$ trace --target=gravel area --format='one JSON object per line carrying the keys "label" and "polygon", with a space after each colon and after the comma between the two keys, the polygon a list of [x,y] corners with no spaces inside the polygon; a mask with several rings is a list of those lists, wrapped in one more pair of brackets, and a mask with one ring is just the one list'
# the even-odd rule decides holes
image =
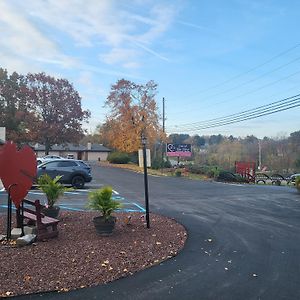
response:
{"label": "gravel area", "polygon": [[[60,212],[59,237],[20,248],[13,245],[8,245],[2,242],[0,246],[0,297],[48,291],[57,291],[64,292],[74,289],[103,284],[126,276],[130,276],[139,271],[157,264],[176,255],[183,247],[187,237],[184,227],[172,219],[150,213],[150,229],[146,228],[144,217],[141,213],[118,213],[116,227],[112,235],[108,237],[98,236],[91,219],[99,214],[92,212]],[[6,216],[0,216],[0,234],[6,233]],[[126,224],[128,215],[132,216],[130,224]]]}

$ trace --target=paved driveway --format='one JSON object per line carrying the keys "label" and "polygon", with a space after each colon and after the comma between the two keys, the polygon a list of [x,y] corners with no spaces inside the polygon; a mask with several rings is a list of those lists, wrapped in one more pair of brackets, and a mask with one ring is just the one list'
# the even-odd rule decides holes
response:
{"label": "paved driveway", "polygon": [[[186,246],[178,256],[160,265],[106,285],[72,292],[65,294],[44,294],[42,298],[48,299],[238,299],[300,299],[300,194],[290,187],[272,186],[237,185],[187,180],[183,178],[157,177],[149,176],[150,204],[151,211],[174,217],[186,227],[189,234]],[[110,184],[126,199],[142,205],[144,200],[143,175],[127,171],[110,168],[94,168],[94,179],[102,184]],[[40,299],[40,296],[28,296],[23,299]]]}

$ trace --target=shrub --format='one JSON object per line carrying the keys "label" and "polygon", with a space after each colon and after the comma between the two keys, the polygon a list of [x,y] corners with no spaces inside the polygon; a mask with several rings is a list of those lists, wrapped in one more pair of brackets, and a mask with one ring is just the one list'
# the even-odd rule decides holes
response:
{"label": "shrub", "polygon": [[161,168],[162,166],[162,160],[158,158],[156,158],[152,161],[151,168],[157,170]]}
{"label": "shrub", "polygon": [[217,178],[219,174],[222,170],[217,166],[211,166],[203,165],[191,164],[187,166],[187,168],[190,173],[197,174],[205,175],[211,178]]}
{"label": "shrub", "polygon": [[248,179],[243,177],[239,174],[234,174],[237,182],[244,183],[249,183],[249,180]]}
{"label": "shrub", "polygon": [[152,169],[157,169],[155,170],[162,168],[162,167],[165,168],[171,168],[172,166],[170,161],[168,160],[164,160],[163,162],[161,158],[155,158],[152,162]]}
{"label": "shrub", "polygon": [[299,192],[300,190],[300,176],[297,176],[295,180],[295,186],[298,190]]}
{"label": "shrub", "polygon": [[164,168],[171,168],[172,166],[171,162],[169,160],[165,160],[167,161],[164,161]]}
{"label": "shrub", "polygon": [[176,169],[175,174],[176,177],[181,177],[182,173],[183,172],[179,169]]}
{"label": "shrub", "polygon": [[219,173],[217,177],[217,180],[221,181],[230,182],[237,182],[238,180],[235,175],[235,174],[232,173],[227,171],[223,171],[219,172]]}
{"label": "shrub", "polygon": [[215,166],[214,167],[210,167],[208,171],[207,170],[206,175],[210,177],[211,178],[217,178],[222,170],[223,169],[218,168],[220,167]]}
{"label": "shrub", "polygon": [[135,164],[137,165],[139,164],[138,157],[138,152],[133,152],[129,154],[129,158],[131,160],[129,160],[130,162]]}
{"label": "shrub", "polygon": [[191,165],[191,164],[187,166],[189,172],[195,174],[200,174],[205,175],[208,168],[205,166],[195,165]]}
{"label": "shrub", "polygon": [[116,152],[112,152],[114,153],[109,154],[107,159],[110,163],[117,164],[127,164],[130,160],[130,158],[128,154],[126,153]]}

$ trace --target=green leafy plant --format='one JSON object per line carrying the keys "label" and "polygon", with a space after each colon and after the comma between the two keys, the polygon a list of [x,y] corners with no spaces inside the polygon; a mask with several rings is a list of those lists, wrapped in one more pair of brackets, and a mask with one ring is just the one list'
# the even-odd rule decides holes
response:
{"label": "green leafy plant", "polygon": [[299,192],[300,190],[300,176],[297,176],[295,180],[295,186],[298,190]]}
{"label": "green leafy plant", "polygon": [[222,169],[216,166],[214,166],[210,167],[206,172],[206,175],[211,178],[217,178],[222,170]]}
{"label": "green leafy plant", "polygon": [[56,176],[53,180],[48,174],[44,174],[39,177],[37,182],[38,184],[38,189],[42,190],[45,194],[47,199],[47,205],[49,208],[53,207],[56,202],[60,196],[62,196],[66,190],[70,189],[65,187],[58,181],[60,180],[62,176]]}
{"label": "green leafy plant", "polygon": [[181,177],[182,173],[183,172],[179,169],[176,169],[175,174],[176,177]]}
{"label": "green leafy plant", "polygon": [[127,164],[130,160],[130,158],[128,154],[127,153],[116,152],[109,154],[109,155],[107,159],[110,163],[121,164]]}
{"label": "green leafy plant", "polygon": [[93,191],[92,190],[89,194],[89,199],[88,206],[90,209],[100,211],[102,215],[105,219],[106,220],[110,219],[111,215],[111,213],[121,207],[121,203],[112,199],[112,187],[108,186],[103,187],[103,188]]}

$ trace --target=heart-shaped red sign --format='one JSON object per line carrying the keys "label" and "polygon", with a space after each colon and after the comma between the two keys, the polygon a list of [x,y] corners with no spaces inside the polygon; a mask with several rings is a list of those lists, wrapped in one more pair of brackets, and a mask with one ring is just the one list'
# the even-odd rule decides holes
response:
{"label": "heart-shaped red sign", "polygon": [[36,156],[33,150],[28,146],[24,146],[21,150],[17,150],[16,145],[12,142],[8,141],[0,150],[0,177],[6,190],[10,189],[10,195],[12,200],[17,208],[19,207],[21,202],[27,195],[29,190],[32,186],[32,182],[36,175],[37,168],[36,161]]}

